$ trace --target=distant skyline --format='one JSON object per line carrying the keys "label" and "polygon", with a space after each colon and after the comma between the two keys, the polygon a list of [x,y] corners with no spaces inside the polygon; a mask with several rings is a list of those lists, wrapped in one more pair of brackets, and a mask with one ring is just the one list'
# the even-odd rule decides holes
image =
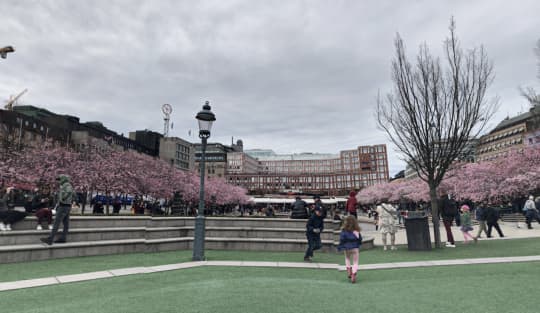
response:
{"label": "distant skyline", "polygon": [[364,145],[387,144],[391,177],[405,167],[383,131],[378,129],[374,120],[376,95],[392,88],[390,64],[394,54],[393,41],[398,31],[404,40],[409,55],[414,58],[421,43],[427,43],[433,53],[442,57],[442,43],[448,34],[450,16],[455,16],[458,37],[466,49],[484,45],[489,58],[494,62],[495,79],[487,94],[488,98],[499,97],[501,106],[489,127],[494,126],[507,116],[514,116],[528,109],[528,102],[519,95],[519,86],[539,87],[536,58],[533,49],[540,36],[540,2],[535,0],[510,2],[501,0],[411,1],[403,2],[384,0],[376,2],[351,1],[135,1],[3,0],[0,46],[13,45],[17,50],[0,61],[0,104],[28,87],[28,92],[20,99],[19,104],[32,105],[58,113],[78,116],[82,121],[101,121],[107,128],[127,136],[130,131],[147,129],[163,133],[162,104],[169,103],[173,107],[170,135],[198,143],[195,115],[208,99],[216,116],[210,141],[230,144],[232,137],[243,140],[245,149],[271,149],[280,154],[309,152],[334,154]]}

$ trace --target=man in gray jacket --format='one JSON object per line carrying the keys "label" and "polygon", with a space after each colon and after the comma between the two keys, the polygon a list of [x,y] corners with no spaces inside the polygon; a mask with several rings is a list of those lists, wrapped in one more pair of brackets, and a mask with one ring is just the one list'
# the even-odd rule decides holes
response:
{"label": "man in gray jacket", "polygon": [[[69,176],[65,175],[60,175],[58,179],[60,186],[58,196],[58,202],[54,224],[53,228],[49,237],[42,238],[39,240],[51,246],[53,242],[58,243],[65,243],[67,235],[69,228],[69,216],[73,199],[73,190],[72,186],[69,181]],[[58,240],[54,240],[58,230],[61,221],[63,225],[63,231],[60,238]]]}

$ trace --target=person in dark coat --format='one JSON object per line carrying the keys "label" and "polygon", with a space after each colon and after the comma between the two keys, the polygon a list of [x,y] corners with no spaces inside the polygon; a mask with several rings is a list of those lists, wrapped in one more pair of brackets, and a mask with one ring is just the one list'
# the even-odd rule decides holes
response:
{"label": "person in dark coat", "polygon": [[8,187],[3,195],[0,195],[0,231],[12,231],[11,226],[17,222],[22,220],[26,217],[27,213],[25,212],[20,212],[14,209],[15,206],[14,201],[14,196],[13,187]]}
{"label": "person in dark coat", "polygon": [[320,235],[324,229],[324,219],[322,210],[320,207],[316,207],[313,213],[309,219],[306,225],[306,235],[308,242],[308,247],[304,257],[304,261],[311,262],[313,255],[313,251],[321,248],[322,246]]}
{"label": "person in dark coat", "polygon": [[104,214],[104,209],[103,205],[101,201],[96,201],[94,204],[92,214]]}
{"label": "person in dark coat", "polygon": [[[319,209],[321,212],[322,219],[325,219],[327,216],[327,212],[325,207],[323,205],[320,196],[315,196],[313,197],[314,201],[313,208],[314,210]],[[311,213],[313,213],[312,211]]]}
{"label": "person in dark coat", "polygon": [[119,195],[115,197],[112,204],[113,210],[113,214],[118,215],[121,209],[121,207],[122,203]]}
{"label": "person in dark coat", "polygon": [[458,213],[457,205],[456,202],[447,195],[443,195],[441,199],[439,207],[440,207],[440,214],[443,220],[443,223],[446,231],[447,237],[446,247],[455,247],[455,243],[451,228],[453,220]]}
{"label": "person in dark coat", "polygon": [[494,204],[490,203],[487,207],[485,213],[487,226],[488,226],[487,234],[488,238],[492,238],[491,234],[492,228],[493,226],[497,231],[500,237],[504,237],[504,236],[498,224],[499,214],[499,210],[495,208]]}
{"label": "person in dark coat", "polygon": [[290,218],[293,219],[307,219],[309,216],[307,210],[307,203],[304,201],[298,196],[297,196],[294,203],[292,205],[292,210]]}

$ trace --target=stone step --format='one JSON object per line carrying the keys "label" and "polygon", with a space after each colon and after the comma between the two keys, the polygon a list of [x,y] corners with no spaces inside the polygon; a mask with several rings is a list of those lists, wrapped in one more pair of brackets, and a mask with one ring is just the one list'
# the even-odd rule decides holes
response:
{"label": "stone step", "polygon": [[[71,216],[70,221],[70,228],[95,228],[118,227],[170,227],[193,226],[195,218],[191,217],[163,217],[141,216],[91,216],[85,215],[83,216]],[[205,221],[206,226],[227,227],[251,227],[274,228],[298,228],[305,229],[307,220],[303,220],[283,218],[241,218],[219,217],[207,217]],[[37,225],[37,219],[33,216],[27,216],[24,220],[12,225],[13,230],[34,230]],[[325,222],[325,229],[335,229],[340,226],[338,223],[328,219]]]}
{"label": "stone step", "polygon": [[520,222],[525,223],[526,219],[525,215],[524,215],[520,213],[513,213],[511,214],[505,214],[501,216],[501,220],[505,222],[513,222],[515,223]]}
{"label": "stone step", "polygon": [[[111,228],[126,227],[146,227],[151,221],[151,217],[141,216],[72,216],[70,219],[70,228],[106,228],[113,227]],[[35,230],[37,225],[37,219],[33,216],[28,216],[23,220],[11,226],[13,230]]]}
{"label": "stone step", "polygon": [[[154,228],[142,227],[93,228],[80,228],[70,229],[68,236],[69,241],[77,242],[122,239],[159,239],[183,237],[190,237],[194,236],[194,229],[191,225],[181,227],[158,227]],[[305,229],[273,228],[241,227],[205,227],[207,237],[270,238],[299,239],[306,240]],[[50,235],[50,230],[15,230],[11,231],[0,232],[0,246],[9,245],[40,243],[39,239]],[[336,235],[333,230],[324,230],[320,237],[324,240],[334,240]]]}
{"label": "stone step", "polygon": [[[145,239],[146,233],[146,227],[125,227],[123,228],[88,228],[70,229],[67,240],[75,242],[96,241],[118,240],[131,239]],[[49,236],[51,230],[13,230],[13,231],[0,232],[0,246],[11,245],[23,245],[40,243],[40,238]],[[178,236],[178,230],[175,235]],[[61,232],[60,228],[59,235]]]}
{"label": "stone step", "polygon": [[[25,262],[61,258],[100,255],[132,253],[139,252],[153,252],[192,249],[193,237],[179,237],[177,238],[153,239],[137,239],[107,240],[80,242],[72,242],[50,245],[42,244],[12,245],[0,246],[0,263]],[[262,238],[239,238],[217,237],[206,237],[205,242],[205,249],[212,250],[238,250],[261,251],[305,251],[307,244],[306,239]],[[329,252],[334,252],[336,243],[332,240],[322,240],[322,251]],[[368,249],[373,247],[373,238],[365,238],[361,249]]]}

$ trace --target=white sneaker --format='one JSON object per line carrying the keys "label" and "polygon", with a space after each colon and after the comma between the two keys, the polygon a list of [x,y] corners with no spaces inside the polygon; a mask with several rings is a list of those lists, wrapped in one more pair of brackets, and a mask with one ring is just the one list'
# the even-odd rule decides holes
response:
{"label": "white sneaker", "polygon": [[383,250],[386,251],[387,251],[387,246],[384,246]]}
{"label": "white sneaker", "polygon": [[392,245],[391,250],[397,250],[397,247],[393,246]]}
{"label": "white sneaker", "polygon": [[456,248],[454,247],[457,247],[453,244],[447,244],[446,247]]}
{"label": "white sneaker", "polygon": [[49,224],[48,227],[49,230],[52,230],[53,229],[53,225],[51,224]]}
{"label": "white sneaker", "polygon": [[11,225],[10,224],[6,224],[5,230],[7,231],[11,231],[12,229],[11,230]]}
{"label": "white sneaker", "polygon": [[36,230],[42,230],[42,226],[38,224],[36,228]]}
{"label": "white sneaker", "polygon": [[0,223],[0,231],[5,231],[6,229],[5,224],[4,223]]}

